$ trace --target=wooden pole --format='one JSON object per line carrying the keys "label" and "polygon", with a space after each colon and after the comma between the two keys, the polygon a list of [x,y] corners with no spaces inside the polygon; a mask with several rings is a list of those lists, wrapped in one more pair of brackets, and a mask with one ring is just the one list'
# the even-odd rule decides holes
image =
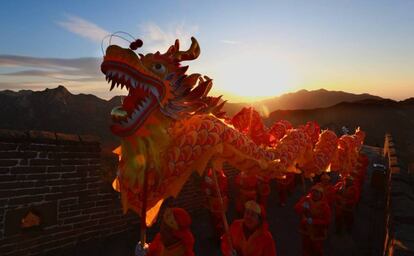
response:
{"label": "wooden pole", "polygon": [[142,205],[141,214],[140,233],[140,239],[142,248],[144,248],[144,247],[146,243],[146,227],[147,229],[146,222],[146,216],[147,200],[148,180],[147,170],[144,170],[144,174],[143,193]]}
{"label": "wooden pole", "polygon": [[302,185],[303,192],[306,193],[306,187],[304,174],[302,171],[301,175]]}
{"label": "wooden pole", "polygon": [[[219,162],[213,161],[213,171],[212,171],[216,189],[219,197],[220,206],[222,211],[221,210],[222,219],[224,226],[225,234],[228,238],[229,244],[231,251],[233,251],[233,247],[231,238],[229,232],[229,228],[227,218],[224,209],[224,204],[217,178],[216,171],[218,169],[217,164]],[[220,164],[220,169],[222,168],[222,164]]]}

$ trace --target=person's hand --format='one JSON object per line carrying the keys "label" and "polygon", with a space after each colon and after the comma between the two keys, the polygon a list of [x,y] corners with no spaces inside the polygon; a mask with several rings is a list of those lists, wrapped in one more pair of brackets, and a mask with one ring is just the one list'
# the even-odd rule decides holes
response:
{"label": "person's hand", "polygon": [[146,244],[143,246],[142,247],[141,242],[138,242],[135,249],[135,256],[145,256],[147,254],[148,248],[148,244]]}
{"label": "person's hand", "polygon": [[208,176],[205,176],[205,179],[206,183],[210,184],[214,184],[214,183],[213,179]]}
{"label": "person's hand", "polygon": [[205,189],[206,194],[209,196],[211,195],[211,191],[208,187],[207,189]]}
{"label": "person's hand", "polygon": [[310,226],[313,222],[312,218],[308,218],[307,221],[307,222]]}
{"label": "person's hand", "polygon": [[303,206],[305,209],[309,209],[310,207],[309,202],[305,201],[303,204]]}
{"label": "person's hand", "polygon": [[236,250],[233,249],[230,254],[232,256],[237,256],[238,255],[236,251]]}

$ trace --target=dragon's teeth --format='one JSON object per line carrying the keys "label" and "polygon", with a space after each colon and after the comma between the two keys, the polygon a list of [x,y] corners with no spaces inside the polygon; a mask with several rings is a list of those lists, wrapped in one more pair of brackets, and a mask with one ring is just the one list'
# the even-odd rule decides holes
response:
{"label": "dragon's teeth", "polygon": [[157,88],[151,87],[151,93],[158,98],[159,96],[159,94],[157,90],[155,89]]}
{"label": "dragon's teeth", "polygon": [[135,119],[138,115],[137,111],[135,109],[131,116],[132,119]]}

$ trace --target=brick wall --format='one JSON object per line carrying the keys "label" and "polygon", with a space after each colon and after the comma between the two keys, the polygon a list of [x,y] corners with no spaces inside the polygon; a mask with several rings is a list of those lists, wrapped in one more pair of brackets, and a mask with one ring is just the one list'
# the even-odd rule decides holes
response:
{"label": "brick wall", "polygon": [[[48,132],[32,131],[25,132],[6,130],[0,130],[0,255],[34,255],[64,247],[69,247],[96,238],[108,236],[136,228],[138,218],[134,214],[122,215],[118,194],[113,191],[109,182],[105,182],[100,175],[100,145],[98,139],[92,136],[74,135]],[[40,218],[40,225],[28,228],[21,228],[21,221],[30,211]]]}

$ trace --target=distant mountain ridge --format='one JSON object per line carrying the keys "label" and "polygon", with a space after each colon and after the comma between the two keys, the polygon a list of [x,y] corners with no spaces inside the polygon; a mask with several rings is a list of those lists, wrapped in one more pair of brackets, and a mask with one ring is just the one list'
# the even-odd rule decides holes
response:
{"label": "distant mountain ridge", "polygon": [[11,129],[26,130],[30,129],[81,134],[91,134],[99,136],[104,143],[115,143],[116,139],[109,130],[110,118],[109,114],[112,108],[119,104],[119,98],[117,102],[104,100],[90,94],[80,94],[76,95],[72,94],[63,86],[58,86],[57,88],[40,91],[36,91],[24,90],[16,92],[8,90],[4,91],[0,91],[0,119],[2,120],[0,128]]}
{"label": "distant mountain ridge", "polygon": [[[109,100],[105,100],[90,94],[72,94],[63,85],[56,88],[39,91],[24,90],[16,92],[8,90],[0,91],[0,128],[23,130],[46,130],[46,131],[96,135],[101,138],[104,147],[114,147],[119,143],[119,139],[110,132],[110,113],[113,108],[120,104],[121,96],[116,96]],[[341,92],[333,92],[333,95],[341,95],[331,97],[329,91],[321,90],[311,92],[302,90],[298,92],[280,96],[276,98],[278,103],[295,99],[301,99],[297,106],[290,102],[284,105],[292,108],[296,106],[305,107],[309,109],[285,110],[272,111],[264,121],[268,125],[277,120],[282,119],[288,120],[295,124],[302,124],[310,120],[314,120],[320,123],[322,127],[330,128],[334,130],[342,125],[352,128],[359,125],[364,129],[368,129],[370,134],[367,140],[371,143],[380,143],[385,132],[389,131],[398,132],[398,127],[403,127],[404,130],[399,132],[404,138],[409,136],[409,125],[414,126],[414,97],[399,102],[366,94],[357,95]],[[317,100],[322,100],[326,104],[333,105],[324,109]],[[234,109],[234,113],[229,112],[229,117],[246,105],[240,105],[239,109]],[[316,99],[317,95],[327,95],[325,99]],[[237,105],[227,102],[232,109]],[[362,99],[353,102],[349,99]],[[269,99],[266,104],[273,104]],[[340,102],[344,98],[349,100]],[[331,99],[339,99],[335,102]],[[397,134],[392,136],[398,138]],[[316,104],[311,105],[312,101]]]}
{"label": "distant mountain ridge", "polygon": [[224,106],[224,110],[231,115],[235,114],[238,110],[244,106],[252,106],[264,115],[264,111],[269,113],[278,110],[314,109],[319,108],[329,107],[342,102],[352,102],[369,99],[378,100],[384,99],[380,97],[368,94],[356,94],[339,91],[330,91],[323,89],[310,91],[306,90],[301,90],[293,93],[289,93],[276,97],[257,102],[249,103],[228,103]]}

